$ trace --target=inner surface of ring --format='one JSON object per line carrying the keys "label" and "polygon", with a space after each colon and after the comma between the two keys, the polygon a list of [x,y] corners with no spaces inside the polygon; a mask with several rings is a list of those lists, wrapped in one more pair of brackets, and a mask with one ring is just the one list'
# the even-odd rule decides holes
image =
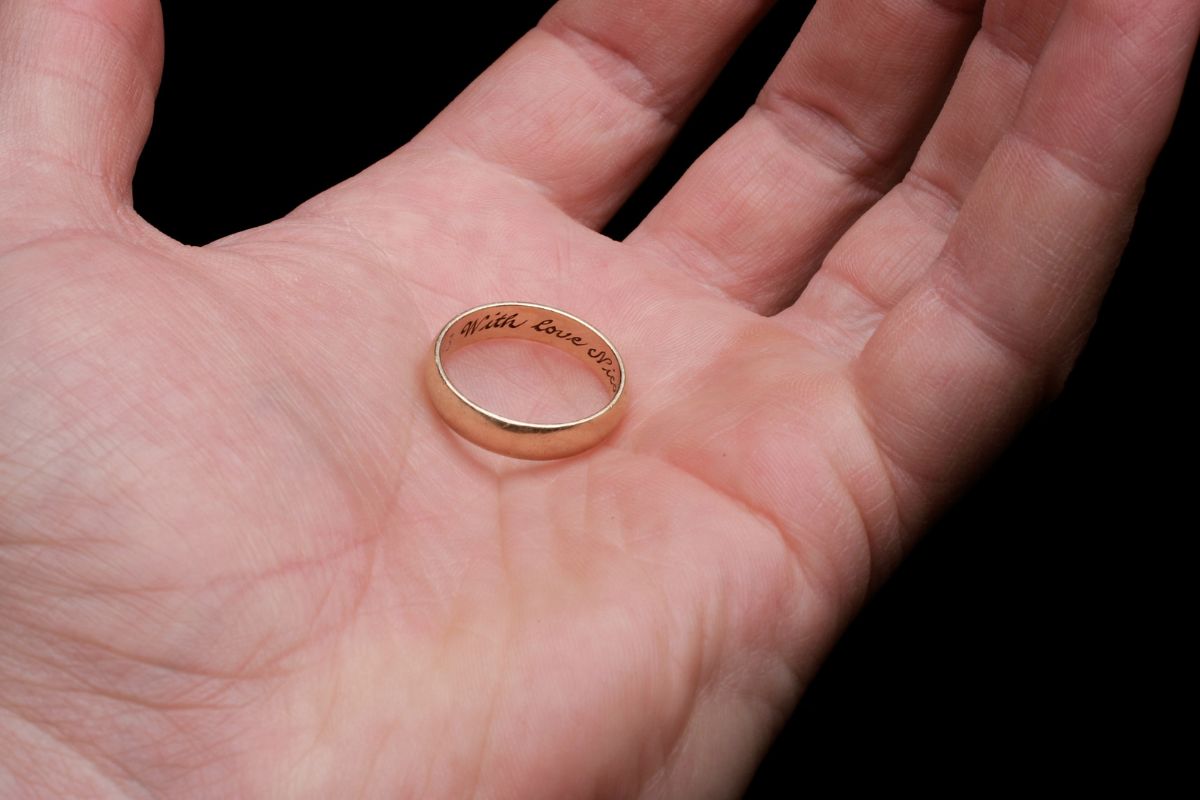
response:
{"label": "inner surface of ring", "polygon": [[522,339],[551,345],[573,356],[593,370],[614,397],[620,391],[622,377],[621,365],[612,348],[594,328],[573,317],[550,309],[516,304],[485,307],[459,319],[445,333],[441,341],[440,355],[443,360],[457,350],[469,345],[493,339]]}

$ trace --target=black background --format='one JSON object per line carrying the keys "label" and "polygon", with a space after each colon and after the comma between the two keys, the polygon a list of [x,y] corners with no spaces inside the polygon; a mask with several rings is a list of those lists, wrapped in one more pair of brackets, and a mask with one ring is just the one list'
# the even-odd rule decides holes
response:
{"label": "black background", "polygon": [[[1193,368],[1189,285],[1197,262],[1189,241],[1196,224],[1196,202],[1185,193],[1197,176],[1189,149],[1197,139],[1195,65],[1183,112],[1153,175],[1132,240],[1089,345],[1061,398],[1042,413],[975,487],[944,517],[848,631],[790,720],[746,795],[750,798],[789,796],[832,781],[845,790],[1106,785],[1117,779],[1156,782],[1181,764],[1164,723],[1183,716],[1181,685],[1171,675],[1178,638],[1194,639],[1194,625],[1177,622],[1189,578],[1181,542],[1195,534],[1191,428],[1183,425],[1183,411],[1194,406],[1183,380]],[[166,64],[155,124],[135,181],[135,205],[154,225],[194,245],[274,218],[401,145],[540,16],[548,2],[506,2],[471,8],[447,4],[415,14],[348,3],[306,10],[296,3],[165,2]],[[609,227],[614,238],[623,236],[704,147],[740,116],[804,19],[809,4],[784,2],[774,10],[735,57],[659,167]]]}

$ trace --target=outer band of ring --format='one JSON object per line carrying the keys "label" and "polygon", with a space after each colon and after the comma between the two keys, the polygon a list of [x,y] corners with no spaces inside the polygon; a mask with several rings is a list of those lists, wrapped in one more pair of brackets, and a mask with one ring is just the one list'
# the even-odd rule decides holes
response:
{"label": "outer band of ring", "polygon": [[[588,449],[604,439],[619,423],[626,405],[624,363],[610,341],[594,327],[575,316],[554,307],[524,302],[502,302],[478,306],[463,312],[448,322],[438,334],[426,363],[425,383],[434,407],[449,426],[465,439],[494,452],[523,459],[546,460],[568,457]],[[549,424],[523,422],[507,418],[483,408],[465,397],[451,382],[443,366],[443,351],[494,338],[516,338],[549,344],[578,358],[596,369],[602,379],[606,377],[614,393],[608,404],[592,415],[573,421]],[[545,325],[548,319],[558,324]]]}

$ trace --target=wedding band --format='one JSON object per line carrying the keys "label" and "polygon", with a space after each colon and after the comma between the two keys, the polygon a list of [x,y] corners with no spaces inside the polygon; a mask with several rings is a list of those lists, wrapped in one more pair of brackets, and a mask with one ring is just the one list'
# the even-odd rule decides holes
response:
{"label": "wedding band", "polygon": [[[562,458],[587,450],[606,437],[619,423],[625,407],[625,370],[622,360],[609,340],[591,325],[560,309],[532,303],[505,302],[479,306],[463,312],[446,324],[436,338],[426,366],[426,385],[434,407],[449,426],[464,438],[488,450],[517,458],[543,460]],[[450,354],[468,345],[499,338],[514,338],[548,344],[577,358],[592,369],[611,393],[611,399],[602,409],[584,418],[563,423],[543,424],[513,420],[487,410],[468,399],[456,388],[447,375],[443,362]]]}

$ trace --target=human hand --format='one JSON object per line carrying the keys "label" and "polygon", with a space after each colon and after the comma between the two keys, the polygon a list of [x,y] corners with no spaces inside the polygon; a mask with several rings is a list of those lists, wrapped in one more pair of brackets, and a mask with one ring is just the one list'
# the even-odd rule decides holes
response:
{"label": "human hand", "polygon": [[[31,752],[20,778],[170,794],[511,794],[516,796],[636,793],[692,796],[732,792],[872,577],[883,575],[933,511],[1063,377],[1117,256],[1140,181],[1167,126],[1195,32],[1195,14],[1177,4],[1176,19],[1120,9],[1090,22],[1070,10],[1047,50],[1015,135],[1003,138],[1028,75],[1020,62],[979,43],[919,165],[971,195],[961,214],[932,204],[915,176],[881,202],[842,239],[798,305],[765,319],[802,285],[833,239],[904,166],[904,142],[869,137],[917,133],[972,26],[969,17],[918,8],[907,40],[871,12],[850,21],[816,15],[781,71],[846,82],[841,106],[753,113],[695,169],[627,244],[612,243],[567,220],[559,205],[597,226],[634,184],[716,63],[699,54],[745,23],[673,19],[674,52],[651,25],[613,33],[610,41],[634,48],[639,72],[581,40],[534,33],[407,149],[279,222],[195,251],[164,240],[129,213],[127,182],[149,115],[136,53],[152,52],[156,21],[112,20],[142,43],[127,48],[71,11],[41,16],[76,32],[53,40],[33,24],[5,24],[5,51],[18,53],[4,77],[4,413],[4,689],[10,753]],[[621,346],[633,376],[631,417],[611,441],[575,460],[533,466],[483,454],[450,435],[427,408],[417,375],[433,332],[462,307],[506,296],[553,302],[592,320]],[[479,387],[532,407],[529,388],[558,364],[514,348],[510,383]],[[814,53],[838,59],[837,37],[891,40],[896,62],[813,64]],[[888,295],[886,316],[838,293],[846,275]],[[876,164],[862,160],[829,113],[876,145]],[[1026,144],[1034,134],[1066,150],[1071,170]],[[1037,52],[1049,18],[1010,38]],[[1098,168],[1112,191],[1098,191],[1075,173],[1084,164]],[[1081,141],[1086,120],[1133,119],[1138,127],[1107,124]],[[680,256],[683,233],[712,236]],[[46,4],[7,2],[6,18]],[[660,88],[651,111],[640,72]],[[948,239],[963,271],[938,256]],[[912,55],[939,41],[940,60]]]}

